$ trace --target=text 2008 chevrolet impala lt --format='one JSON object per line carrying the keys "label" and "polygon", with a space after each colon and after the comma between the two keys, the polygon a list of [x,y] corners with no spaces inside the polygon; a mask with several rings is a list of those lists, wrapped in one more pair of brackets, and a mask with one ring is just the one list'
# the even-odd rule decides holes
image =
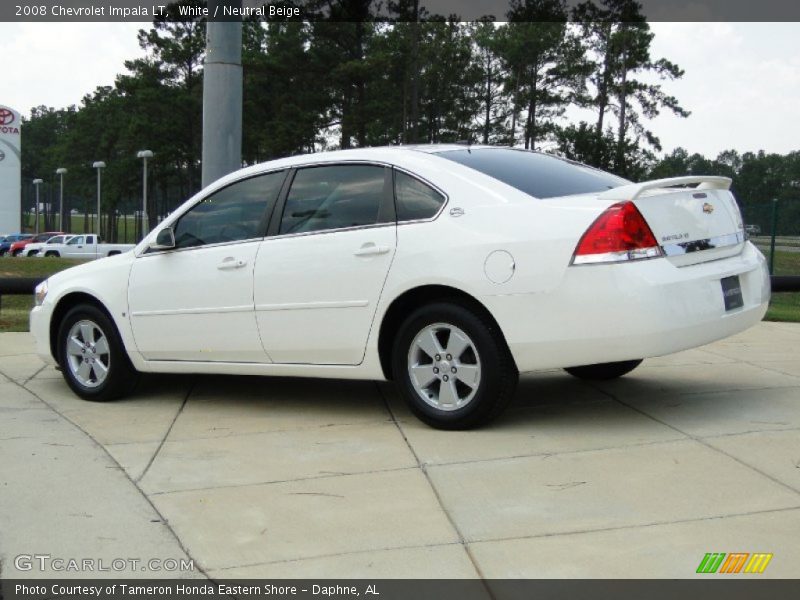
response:
{"label": "text 2008 chevrolet impala lt", "polygon": [[108,400],[126,392],[138,372],[210,373],[394,380],[416,416],[432,426],[451,429],[480,426],[499,414],[512,398],[519,372],[562,367],[576,377],[606,379],[625,375],[644,359],[691,348],[740,332],[762,320],[771,292],[763,255],[745,238],[741,216],[726,178],[693,176],[635,184],[601,171],[548,155],[508,148],[438,145],[349,150],[288,158],[253,166],[224,177],[186,202],[129,252],[59,272],[38,287],[30,324],[41,354],[58,362],[72,391],[89,400]]}

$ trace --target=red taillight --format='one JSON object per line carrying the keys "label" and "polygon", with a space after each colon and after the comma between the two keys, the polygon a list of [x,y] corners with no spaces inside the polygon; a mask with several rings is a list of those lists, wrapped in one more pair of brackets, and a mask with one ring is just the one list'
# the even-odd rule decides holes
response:
{"label": "red taillight", "polygon": [[662,252],[649,226],[632,201],[625,201],[613,205],[606,209],[586,231],[578,244],[573,257],[573,264],[586,264],[634,260],[662,256]]}

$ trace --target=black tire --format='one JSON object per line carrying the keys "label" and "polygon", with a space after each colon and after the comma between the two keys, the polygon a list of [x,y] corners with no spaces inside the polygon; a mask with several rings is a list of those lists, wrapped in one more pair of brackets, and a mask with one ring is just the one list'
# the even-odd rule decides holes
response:
{"label": "black tire", "polygon": [[[495,324],[456,301],[440,301],[422,307],[411,314],[401,326],[395,339],[392,354],[392,369],[394,379],[412,412],[422,421],[435,428],[449,430],[465,430],[485,425],[501,414],[513,398],[518,380],[518,371],[502,335]],[[461,407],[448,410],[437,408],[424,399],[412,383],[409,364],[412,347],[418,335],[428,327],[437,324],[458,328],[469,338],[476,356],[467,359],[480,365],[479,382],[471,393],[471,398]],[[441,386],[447,378],[442,375],[432,386]],[[452,386],[464,384],[453,379]],[[449,363],[458,366],[457,362]]]}
{"label": "black tire", "polygon": [[21,249],[18,249],[14,251],[13,250],[12,255],[14,257],[18,257],[22,251]]}
{"label": "black tire", "polygon": [[[70,388],[80,397],[87,400],[103,402],[125,395],[135,386],[138,376],[127,355],[116,327],[104,311],[91,304],[81,304],[68,311],[58,327],[57,340],[57,358],[63,375]],[[70,330],[81,321],[94,323],[106,340],[109,351],[102,363],[108,367],[106,377],[100,384],[93,386],[84,385],[73,372],[67,350]],[[95,360],[100,360],[99,356]]]}
{"label": "black tire", "polygon": [[0,257],[6,256],[5,255],[7,251],[5,250],[0,250]]}
{"label": "black tire", "polygon": [[637,360],[605,363],[565,368],[564,370],[570,374],[580,379],[600,381],[614,379],[625,375],[633,370],[643,362],[641,358]]}
{"label": "black tire", "polygon": [[44,256],[47,257],[60,257],[60,255],[58,251],[47,251]]}
{"label": "black tire", "polygon": [[34,251],[32,250],[27,253],[27,257],[34,257],[38,252],[39,251]]}

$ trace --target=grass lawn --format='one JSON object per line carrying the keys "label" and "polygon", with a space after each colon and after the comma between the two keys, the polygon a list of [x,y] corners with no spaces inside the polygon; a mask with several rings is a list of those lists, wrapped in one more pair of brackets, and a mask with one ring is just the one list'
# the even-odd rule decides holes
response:
{"label": "grass lawn", "polygon": [[[800,292],[774,293],[765,320],[771,321],[800,322]],[[800,276],[800,252],[783,252],[777,251],[775,257],[775,275],[791,275]],[[768,248],[764,255],[768,257]]]}
{"label": "grass lawn", "polygon": [[765,317],[766,321],[792,322],[800,323],[800,292],[784,292],[773,294],[769,309]]}
{"label": "grass lawn", "polygon": [[[36,258],[21,258],[1,257],[0,262],[0,277],[43,277],[81,263],[81,261],[57,258],[40,259]],[[1,298],[0,315],[0,331],[28,331],[28,314],[33,304],[33,296],[6,296]],[[771,321],[800,322],[800,292],[774,294],[765,319]],[[776,252],[775,275],[800,275],[800,253],[784,252]]]}
{"label": "grass lawn", "polygon": [[[46,277],[54,273],[82,263],[83,261],[59,258],[13,258],[8,256],[0,258],[0,278],[7,277],[22,277],[31,278]],[[17,296],[7,295],[0,298],[0,331],[28,331],[28,315],[33,305],[33,296]]]}

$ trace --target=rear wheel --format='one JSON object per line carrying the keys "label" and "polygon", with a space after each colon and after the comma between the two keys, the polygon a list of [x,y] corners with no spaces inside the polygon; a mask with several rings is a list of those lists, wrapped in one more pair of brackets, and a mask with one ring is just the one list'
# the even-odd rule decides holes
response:
{"label": "rear wheel", "polygon": [[58,361],[65,379],[72,390],[79,396],[87,400],[98,401],[107,401],[127,393],[136,382],[137,373],[131,364],[115,326],[103,311],[91,304],[81,304],[70,310],[64,318],[59,327],[57,341]]}
{"label": "rear wheel", "polygon": [[636,360],[605,363],[565,368],[568,373],[580,379],[593,380],[608,380],[620,377],[632,371],[642,363],[642,359]]}
{"label": "rear wheel", "polygon": [[22,250],[20,249],[16,249],[18,250],[14,250],[12,254],[13,257],[17,257],[21,254]]}
{"label": "rear wheel", "polygon": [[518,378],[516,367],[500,333],[494,325],[462,305],[442,302],[422,307],[411,315],[402,325],[396,338],[392,355],[393,375],[412,412],[421,420],[431,426],[442,429],[468,429],[484,425],[499,415],[513,398]]}

